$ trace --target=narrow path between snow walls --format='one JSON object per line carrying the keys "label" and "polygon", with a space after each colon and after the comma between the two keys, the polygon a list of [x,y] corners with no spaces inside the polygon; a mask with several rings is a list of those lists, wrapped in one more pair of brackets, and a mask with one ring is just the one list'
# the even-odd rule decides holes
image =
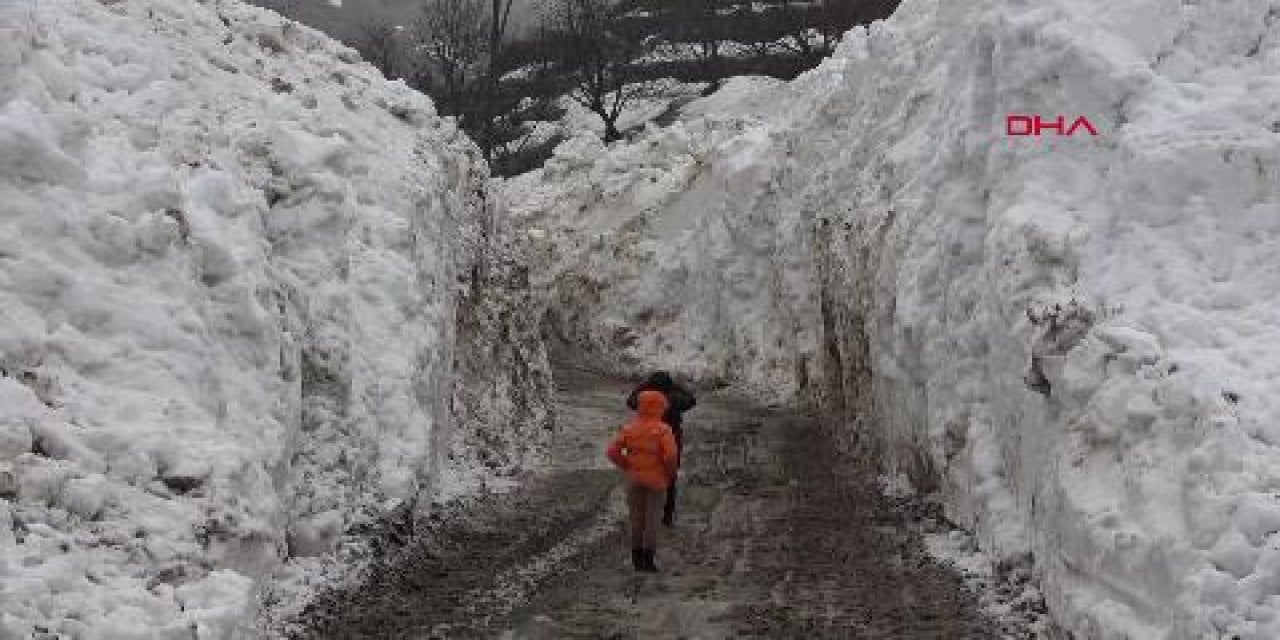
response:
{"label": "narrow path between snow walls", "polygon": [[[361,556],[372,531],[404,522],[430,497],[457,489],[465,471],[510,472],[538,453],[549,415],[549,379],[540,343],[517,315],[528,287],[496,235],[485,191],[487,171],[476,149],[419,94],[385,80],[350,50],[315,32],[234,0],[53,0],[7,7],[0,33],[0,638],[248,638],[263,584],[273,577],[271,596],[284,603],[321,570]],[[336,563],[320,560],[335,549],[351,550]]]}
{"label": "narrow path between snow walls", "polygon": [[[1261,640],[1280,637],[1276,576],[1280,557],[1280,229],[1280,6],[1266,0],[1216,2],[1061,0],[1035,3],[906,1],[891,20],[851,32],[831,60],[789,84],[735,80],[673,125],[607,149],[587,136],[567,142],[545,168],[503,184],[503,201],[536,259],[533,278],[545,290],[549,335],[624,372],[662,366],[703,382],[737,385],[778,400],[803,399],[823,407],[853,442],[875,449],[888,473],[907,475],[919,491],[939,491],[951,518],[971,528],[985,549],[1010,563],[1031,557],[1056,621],[1079,638],[1167,639],[1221,637]],[[1100,135],[1007,137],[1008,114],[1087,116]]]}
{"label": "narrow path between snow walls", "polygon": [[632,383],[571,366],[556,369],[556,434],[545,469],[508,490],[479,494],[434,513],[405,545],[379,558],[362,581],[326,591],[295,618],[272,627],[266,637],[305,640],[501,638],[505,640],[791,638],[953,640],[1030,640],[1050,637],[1036,599],[1008,603],[1000,618],[988,617],[957,574],[928,557],[920,530],[941,522],[933,508],[917,500],[891,499],[878,494],[874,461],[844,456],[832,446],[824,424],[790,408],[764,408],[751,399],[728,393],[704,393],[688,416],[676,525],[659,532],[657,575],[634,572],[627,556],[623,476],[602,455],[602,445],[629,416],[624,401]]}

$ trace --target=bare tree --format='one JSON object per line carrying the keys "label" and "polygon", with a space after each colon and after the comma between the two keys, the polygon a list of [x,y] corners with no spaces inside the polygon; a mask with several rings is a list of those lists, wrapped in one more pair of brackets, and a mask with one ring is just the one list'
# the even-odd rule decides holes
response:
{"label": "bare tree", "polygon": [[489,78],[496,82],[500,75],[505,42],[511,9],[514,0],[490,0],[489,27]]}
{"label": "bare tree", "polygon": [[[419,42],[415,49],[418,67],[411,84],[432,96],[441,114],[454,116],[496,170],[512,166],[527,166],[531,150],[534,122],[553,110],[555,99],[561,94],[542,84],[535,74],[524,72],[539,65],[541,52],[533,43],[513,40],[507,36],[512,0],[429,0],[418,28]],[[507,162],[513,156],[520,156],[517,162]]]}
{"label": "bare tree", "polygon": [[434,98],[441,113],[445,115],[463,116],[469,102],[469,97],[484,72],[488,53],[487,43],[488,19],[484,9],[484,0],[430,0],[425,7],[423,17],[418,27],[420,41],[416,47],[418,65],[414,83]]}
{"label": "bare tree", "polygon": [[491,159],[495,148],[500,144],[496,120],[500,115],[501,78],[505,68],[504,51],[507,44],[507,32],[513,0],[428,0],[420,26],[421,42],[419,49],[427,63],[420,68],[416,84],[425,88],[440,104],[443,113],[458,116],[487,159]]}
{"label": "bare tree", "polygon": [[507,30],[513,0],[489,0],[490,11],[488,17],[489,34],[488,43],[488,68],[485,77],[484,94],[478,104],[480,108],[479,119],[480,126],[475,132],[478,136],[478,142],[487,160],[493,160],[495,152],[511,134],[503,129],[499,121],[503,114],[501,105],[503,94],[501,83],[501,78],[506,69],[506,58],[505,54]]}
{"label": "bare tree", "polygon": [[609,5],[598,0],[559,0],[552,14],[549,31],[544,37],[553,49],[555,62],[570,76],[572,84],[569,97],[601,118],[605,126],[605,142],[611,142],[622,137],[617,122],[625,106],[634,99],[643,95],[646,89],[639,60],[652,40],[629,27]]}

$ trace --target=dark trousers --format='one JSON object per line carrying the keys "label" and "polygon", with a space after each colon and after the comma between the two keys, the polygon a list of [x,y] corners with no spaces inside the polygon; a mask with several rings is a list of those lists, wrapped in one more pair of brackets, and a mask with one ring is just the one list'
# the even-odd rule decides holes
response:
{"label": "dark trousers", "polygon": [[[678,474],[672,478],[672,484],[667,488],[663,512],[662,522],[669,526],[674,523],[678,476]],[[678,424],[671,427],[675,438],[677,447],[677,460],[681,462],[683,448],[682,427]]]}
{"label": "dark trousers", "polygon": [[665,502],[663,506],[663,511],[662,522],[669,526],[674,523],[675,507],[677,489],[675,483],[676,479],[673,478],[672,484],[668,488],[666,492]]}

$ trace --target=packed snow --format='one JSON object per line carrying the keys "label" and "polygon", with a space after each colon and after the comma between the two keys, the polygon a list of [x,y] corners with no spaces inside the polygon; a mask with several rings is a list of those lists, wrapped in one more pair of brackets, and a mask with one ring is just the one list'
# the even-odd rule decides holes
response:
{"label": "packed snow", "polygon": [[[347,48],[279,16],[235,2],[46,0],[37,4],[4,2],[0,28],[0,638],[224,638],[248,635],[262,586],[284,561],[327,554],[347,532],[412,513],[446,488],[455,492],[472,460],[491,475],[509,472],[535,451],[547,419],[545,360],[537,344],[503,343],[528,331],[501,285],[524,277],[503,256],[485,192],[487,170],[474,147],[418,93],[385,80]],[[454,366],[475,374],[455,388]],[[500,442],[497,454],[473,448]]]}
{"label": "packed snow", "polygon": [[[850,32],[830,61],[790,83],[742,78],[685,107],[675,124],[608,147],[589,132],[570,139],[544,169],[501,183],[492,195],[479,153],[418,94],[383,79],[349,50],[271,13],[229,1],[0,1],[0,637],[221,638],[249,635],[266,584],[297,585],[350,534],[535,464],[551,424],[543,335],[620,372],[660,366],[709,384],[737,384],[771,400],[821,403],[852,445],[880,455],[895,486],[936,493],[982,551],[994,566],[1027,557],[1056,624],[1083,639],[1280,638],[1280,115],[1280,7],[1273,0],[969,2],[907,0],[892,19]],[[1007,137],[1006,114],[1087,115],[1101,135]],[[933,541],[943,555],[969,538]]]}
{"label": "packed snow", "polygon": [[[763,86],[755,105],[723,114],[691,105],[681,123],[608,148],[586,135],[567,141],[544,169],[506,182],[503,200],[538,260],[533,277],[544,290],[551,335],[624,371],[660,365],[699,380],[751,386],[782,399],[821,401],[858,444],[880,453],[890,476],[905,472],[917,487],[940,491],[950,517],[971,529],[983,550],[998,559],[1031,555],[1054,621],[1080,638],[1280,638],[1280,255],[1280,4],[1266,0],[1183,3],[1170,0],[1022,2],[907,0],[891,19],[849,33],[832,59],[786,86]],[[1088,116],[1100,135],[1007,137],[1007,114]],[[730,84],[744,100],[753,90]]]}

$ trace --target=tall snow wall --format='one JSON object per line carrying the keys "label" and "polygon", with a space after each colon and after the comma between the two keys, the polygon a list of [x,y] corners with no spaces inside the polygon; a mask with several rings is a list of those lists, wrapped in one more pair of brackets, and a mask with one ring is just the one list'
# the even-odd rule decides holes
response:
{"label": "tall snow wall", "polygon": [[[1107,2],[1095,0],[941,2],[908,0],[890,20],[850,32],[831,60],[788,85],[736,81],[676,126],[606,149],[585,138],[566,144],[544,171],[508,182],[505,199],[540,258],[538,273],[551,305],[547,331],[583,351],[596,351],[626,370],[663,365],[695,378],[733,382],[782,397],[822,402],[837,430],[877,452],[888,471],[906,471],[921,488],[939,491],[951,517],[974,530],[986,549],[1006,558],[1032,557],[1054,618],[1076,638],[1280,638],[1280,202],[1280,4],[1264,0]],[[1087,115],[1100,135],[1006,137],[1006,114]]]}
{"label": "tall snow wall", "polygon": [[812,357],[816,340],[806,230],[800,217],[782,218],[774,213],[786,207],[793,194],[777,188],[789,178],[791,170],[775,162],[771,151],[782,142],[777,133],[741,117],[685,121],[651,133],[638,143],[605,150],[597,138],[585,135],[563,144],[545,168],[504,182],[500,191],[504,211],[525,234],[534,285],[544,292],[544,334],[562,356],[586,359],[620,373],[635,374],[642,367],[664,367],[705,384],[747,384],[764,396],[781,401],[795,395],[817,363]]}
{"label": "tall snow wall", "polygon": [[[0,638],[57,637],[94,638],[224,638],[248,635],[258,588],[271,570],[290,558],[323,554],[346,535],[388,518],[408,518],[476,460],[498,472],[519,467],[548,421],[544,358],[537,342],[508,343],[525,329],[511,309],[521,304],[521,284],[498,240],[485,190],[488,172],[474,147],[419,94],[384,79],[347,49],[308,29],[237,2],[44,0],[0,15]],[[454,385],[455,370],[471,374],[466,384]]]}

